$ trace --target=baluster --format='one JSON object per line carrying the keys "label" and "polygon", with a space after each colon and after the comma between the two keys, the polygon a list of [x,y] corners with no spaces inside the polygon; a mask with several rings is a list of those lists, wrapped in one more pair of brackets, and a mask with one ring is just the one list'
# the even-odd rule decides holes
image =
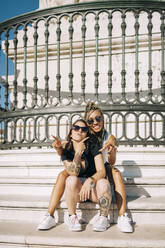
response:
{"label": "baluster", "polygon": [[21,143],[22,137],[22,132],[23,134],[22,129],[22,125],[20,121],[19,128],[19,140]]}
{"label": "baluster", "polygon": [[69,27],[69,39],[70,43],[69,54],[69,68],[70,66],[69,71],[69,90],[70,94],[69,97],[72,103],[73,101],[73,78],[72,65],[73,61],[72,54],[72,46],[73,32],[74,30],[72,25],[73,21],[73,17],[71,16],[69,19],[70,26]]}
{"label": "baluster", "polygon": [[97,14],[95,17],[95,28],[94,26],[95,31],[96,45],[96,50],[95,65],[95,70],[94,74],[95,78],[95,95],[97,102],[98,100],[99,95],[98,94],[99,82],[98,77],[99,79],[98,63],[98,47],[99,43],[98,45],[99,35],[99,30],[100,28],[98,23],[99,19],[99,17]]}
{"label": "baluster", "polygon": [[[1,99],[2,94],[1,90],[2,86],[1,88],[1,81],[0,83],[0,111],[1,109],[2,104]],[[2,48],[1,43],[1,31],[0,34],[0,62],[1,62],[1,46]],[[1,63],[0,63],[0,67],[1,67]],[[0,74],[0,76],[1,76],[1,75]]]}
{"label": "baluster", "polygon": [[37,139],[40,140],[41,134],[40,129],[41,125],[39,120],[38,124],[38,128],[37,126],[38,131],[38,135]]}
{"label": "baluster", "polygon": [[[2,98],[2,87],[0,82],[0,111],[3,107]],[[1,57],[1,51],[2,47],[1,42],[1,32],[0,35],[0,59]],[[0,65],[1,68],[1,63]],[[1,58],[0,61],[1,62]],[[0,76],[1,76],[1,75],[0,74]]]}
{"label": "baluster", "polygon": [[46,104],[44,105],[48,105],[49,95],[49,83],[48,85],[49,79],[48,63],[48,45],[49,33],[49,29],[48,31],[49,24],[47,20],[45,23],[45,34],[44,32],[45,38],[45,98]]}
{"label": "baluster", "polygon": [[4,121],[4,142],[2,143],[7,143],[8,139],[8,123],[6,118]]}
{"label": "baluster", "polygon": [[32,139],[31,134],[31,127],[30,120],[27,125],[28,127],[28,132],[27,130],[28,137],[28,141],[30,141]]}
{"label": "baluster", "polygon": [[147,129],[148,131],[147,126],[147,116],[145,114],[144,123],[144,137],[146,140],[147,136]]}
{"label": "baluster", "polygon": [[60,24],[61,26],[61,22],[58,18],[57,25],[56,33],[57,37],[57,76],[56,74],[57,84],[56,88],[57,90],[57,95],[58,103],[62,102],[61,101],[61,81],[60,66],[60,47],[61,35],[61,31]]}
{"label": "baluster", "polygon": [[5,87],[5,96],[4,94],[5,98],[5,109],[8,110],[9,108],[8,109],[9,103],[9,90],[8,75],[8,68],[9,70],[8,66],[9,68],[8,61],[8,52],[9,44],[8,39],[9,35],[8,31],[5,31],[5,48],[6,58],[5,56],[6,60],[5,65],[6,70],[6,74]]}
{"label": "baluster", "polygon": [[0,119],[0,145],[3,141],[3,130],[2,121]]}
{"label": "baluster", "polygon": [[113,103],[112,94],[112,77],[113,73],[112,68],[112,31],[113,27],[112,20],[112,14],[110,13],[108,17],[109,22],[108,25],[108,31],[109,47],[109,63],[108,78],[108,99],[109,103]]}
{"label": "baluster", "polygon": [[139,26],[140,28],[139,21],[139,13],[135,13],[135,22],[134,26],[135,30],[135,40],[136,44],[135,57],[135,73],[134,71],[135,79],[135,100],[138,104],[140,102],[139,95]]}
{"label": "baluster", "polygon": [[[165,17],[165,13],[163,10],[161,17],[161,27],[160,25],[161,33],[161,94],[162,100],[165,104],[165,48],[164,50],[165,44],[165,22],[164,24]],[[165,130],[165,127],[164,128]]]}
{"label": "baluster", "polygon": [[17,139],[16,135],[18,131],[17,122],[17,120],[12,121],[14,122],[14,131],[13,142],[17,141]]}
{"label": "baluster", "polygon": [[[1,41],[2,43],[1,38],[1,31],[0,34],[0,68],[1,66],[1,50],[2,48]],[[0,110],[1,108],[1,104],[2,106],[1,99],[1,93],[2,95],[1,88],[1,82],[0,84]],[[1,73],[0,75],[1,77]]]}
{"label": "baluster", "polygon": [[122,67],[121,76],[121,80],[122,94],[121,92],[122,97],[122,101],[126,102],[126,94],[125,90],[126,86],[126,82],[125,75],[126,77],[125,62],[125,38],[126,24],[125,20],[126,16],[124,12],[122,15],[122,21],[121,25],[122,33]]}
{"label": "baluster", "polygon": [[12,122],[11,123],[10,128],[11,130],[10,131],[11,141],[15,141],[15,137],[14,132],[15,134],[14,130],[14,126]]}
{"label": "baluster", "polygon": [[1,84],[0,82],[0,111],[2,107],[1,97],[2,99],[2,92],[1,88],[2,90]]}
{"label": "baluster", "polygon": [[14,37],[13,41],[14,47],[14,79],[13,83],[14,89],[14,100],[13,109],[14,111],[17,107],[17,102],[18,104],[17,97],[17,46],[18,42],[17,35],[18,32],[16,28],[15,27],[14,33]]}
{"label": "baluster", "polygon": [[85,89],[86,85],[85,80],[86,75],[85,68],[85,43],[86,33],[86,29],[87,29],[85,24],[86,22],[86,16],[83,16],[82,19],[82,25],[81,29],[82,35],[82,65],[81,80],[81,86],[82,92],[81,94],[83,103],[85,103]]}
{"label": "baluster", "polygon": [[33,77],[34,84],[33,99],[33,108],[37,106],[37,94],[38,90],[37,85],[38,80],[37,73],[37,47],[38,35],[37,30],[38,26],[36,22],[34,25],[34,31],[35,29],[33,37],[34,39],[34,79]]}
{"label": "baluster", "polygon": [[152,30],[153,26],[152,21],[152,15],[150,12],[148,15],[148,20],[149,20],[148,24],[147,28],[148,26],[148,45],[149,49],[148,58],[149,62],[148,60],[148,101],[151,101],[152,99],[153,92],[152,91],[152,73],[153,75],[152,68]]}
{"label": "baluster", "polygon": [[28,39],[27,34],[27,26],[25,25],[23,30],[24,32],[23,40],[24,52],[24,71],[23,86],[23,97],[24,95],[23,103],[23,105],[24,103],[23,108],[25,108],[27,104],[27,43]]}

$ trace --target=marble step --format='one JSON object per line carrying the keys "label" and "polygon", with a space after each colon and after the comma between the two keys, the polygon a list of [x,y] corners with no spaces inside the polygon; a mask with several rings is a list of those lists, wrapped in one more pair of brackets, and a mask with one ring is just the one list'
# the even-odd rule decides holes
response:
{"label": "marble step", "polygon": [[[0,150],[0,178],[13,177],[42,177],[56,178],[59,172],[64,168],[60,159],[56,152],[52,149],[38,149],[34,149],[6,150]],[[137,147],[133,148],[129,147],[119,147],[118,150],[116,165],[122,173],[123,177],[149,177],[149,178],[153,176],[158,178],[165,174],[165,148],[141,147]]]}
{"label": "marble step", "polygon": [[[28,149],[22,148],[24,149],[6,150],[0,150],[0,165],[3,166],[10,166],[15,165],[20,166],[22,165],[26,166],[31,165],[29,166],[40,165],[52,165],[61,164],[60,158],[57,154],[54,149],[48,148],[39,149],[37,148]],[[119,148],[118,146],[117,159],[117,163],[115,164],[122,165],[130,165],[128,164],[137,165],[153,165],[157,164],[161,165],[165,165],[165,147],[125,147],[120,146]]]}
{"label": "marble step", "polygon": [[[11,177],[13,178],[0,178],[0,190],[1,194],[8,194],[10,191],[10,194],[36,195],[50,195],[50,194],[55,183],[56,182],[56,178],[45,178],[47,177],[42,178],[22,177],[15,178]],[[153,196],[164,196],[165,194],[165,177],[155,178],[131,178],[126,177],[128,178],[123,177],[125,184],[125,188],[127,196],[132,197],[139,196],[137,197],[144,196],[148,197]],[[113,189],[113,184],[112,187]]]}
{"label": "marble step", "polygon": [[56,248],[54,247],[63,248],[74,248],[72,247],[81,248],[101,248],[99,247],[106,248],[165,248],[165,241],[164,237],[165,231],[165,225],[161,225],[157,223],[152,225],[147,225],[143,224],[134,226],[134,232],[130,234],[128,233],[121,233],[116,225],[111,225],[107,231],[103,232],[93,232],[91,225],[83,225],[83,232],[70,232],[65,224],[61,224],[52,229],[48,231],[36,231],[36,222],[14,221],[9,221],[5,222],[0,220],[0,248],[11,248],[15,247],[20,248]]}
{"label": "marble step", "polygon": [[[32,196],[20,195],[15,195],[10,194],[6,195],[0,195],[0,219],[6,221],[12,220],[13,221],[17,220],[34,221],[39,223],[40,220],[47,211],[49,200],[49,196],[45,196],[37,195],[39,196],[30,195]],[[127,197],[127,211],[133,222],[134,222],[140,225],[145,223],[146,224],[154,224],[156,223],[165,224],[165,197],[143,197],[131,198]],[[77,212],[78,216],[88,222],[98,213],[99,209],[99,205],[89,202],[84,203],[77,203]],[[66,202],[63,198],[58,207],[55,213],[55,217],[56,221],[60,223],[65,221],[68,215]],[[110,216],[111,223],[116,223],[117,221],[118,213],[116,205],[114,201],[111,203]]]}
{"label": "marble step", "polygon": [[[0,178],[13,177],[27,177],[56,178],[60,171],[61,172],[64,168],[64,166],[59,164],[55,165],[26,165],[28,166],[20,165],[18,166],[16,160],[13,165],[0,165]],[[154,178],[158,177],[159,178],[165,175],[165,165],[161,165],[155,162],[155,164],[153,165],[145,165],[143,164],[139,166],[139,165],[132,164],[131,161],[127,161],[127,163],[120,165],[116,163],[116,167],[121,171],[123,177],[134,178],[146,177],[151,178],[154,174]]]}

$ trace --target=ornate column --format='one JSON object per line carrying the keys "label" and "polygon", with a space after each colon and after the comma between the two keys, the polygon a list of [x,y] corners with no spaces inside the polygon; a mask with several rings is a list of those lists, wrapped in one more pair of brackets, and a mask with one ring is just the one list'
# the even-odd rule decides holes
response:
{"label": "ornate column", "polygon": [[79,0],[40,0],[39,3],[39,9],[48,8],[58,6],[67,4],[71,4],[79,2]]}

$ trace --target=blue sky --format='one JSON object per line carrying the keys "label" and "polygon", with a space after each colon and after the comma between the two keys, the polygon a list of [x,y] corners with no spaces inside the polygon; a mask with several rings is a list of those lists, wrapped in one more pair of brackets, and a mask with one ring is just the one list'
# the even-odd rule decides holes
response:
{"label": "blue sky", "polygon": [[[0,21],[1,22],[2,22],[8,19],[22,14],[36,10],[39,6],[39,0],[2,0],[0,4],[1,4]],[[2,52],[0,55],[0,76],[4,75],[4,71],[5,69],[3,64],[2,63],[4,56]],[[4,89],[2,86],[1,92],[0,106],[4,107],[4,98],[3,100],[4,93]],[[9,63],[9,74],[12,74],[13,72],[11,63]]]}
{"label": "blue sky", "polygon": [[23,14],[27,12],[30,12],[37,9],[39,6],[39,0],[2,0],[1,3],[1,9],[0,18],[0,22],[4,21],[9,18],[10,18]]}

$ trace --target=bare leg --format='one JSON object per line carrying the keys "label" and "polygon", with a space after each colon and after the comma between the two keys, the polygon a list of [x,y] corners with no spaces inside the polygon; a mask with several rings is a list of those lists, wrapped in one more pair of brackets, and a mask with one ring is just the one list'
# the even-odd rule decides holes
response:
{"label": "bare leg", "polygon": [[53,188],[49,202],[48,212],[52,217],[54,214],[55,210],[57,207],[63,194],[65,189],[65,185],[66,179],[69,175],[68,174],[65,169],[64,171],[60,172],[57,179],[56,183]]}
{"label": "bare leg", "polygon": [[114,183],[115,190],[115,194],[117,206],[119,213],[120,216],[124,214],[125,212],[126,214],[126,195],[124,182],[122,178],[121,172],[117,169],[116,168],[112,168],[112,175]]}
{"label": "bare leg", "polygon": [[111,196],[110,185],[107,179],[101,179],[97,181],[96,184],[95,188],[92,190],[91,195],[91,200],[94,202],[98,202],[100,206],[100,215],[107,217],[108,215],[111,202]]}
{"label": "bare leg", "polygon": [[106,179],[101,179],[97,181],[96,184],[95,188],[92,190],[91,195],[91,200],[95,202],[96,200],[99,204],[100,210],[100,215],[97,216],[93,223],[93,230],[101,232],[107,230],[108,227],[110,226],[108,218],[107,218],[109,213],[111,201],[111,194],[109,181]]}
{"label": "bare leg", "polygon": [[80,191],[82,186],[81,182],[77,176],[69,176],[66,181],[66,202],[68,207],[68,211],[70,215],[75,215],[76,213],[76,206],[77,202],[79,202],[80,201],[79,194]]}

